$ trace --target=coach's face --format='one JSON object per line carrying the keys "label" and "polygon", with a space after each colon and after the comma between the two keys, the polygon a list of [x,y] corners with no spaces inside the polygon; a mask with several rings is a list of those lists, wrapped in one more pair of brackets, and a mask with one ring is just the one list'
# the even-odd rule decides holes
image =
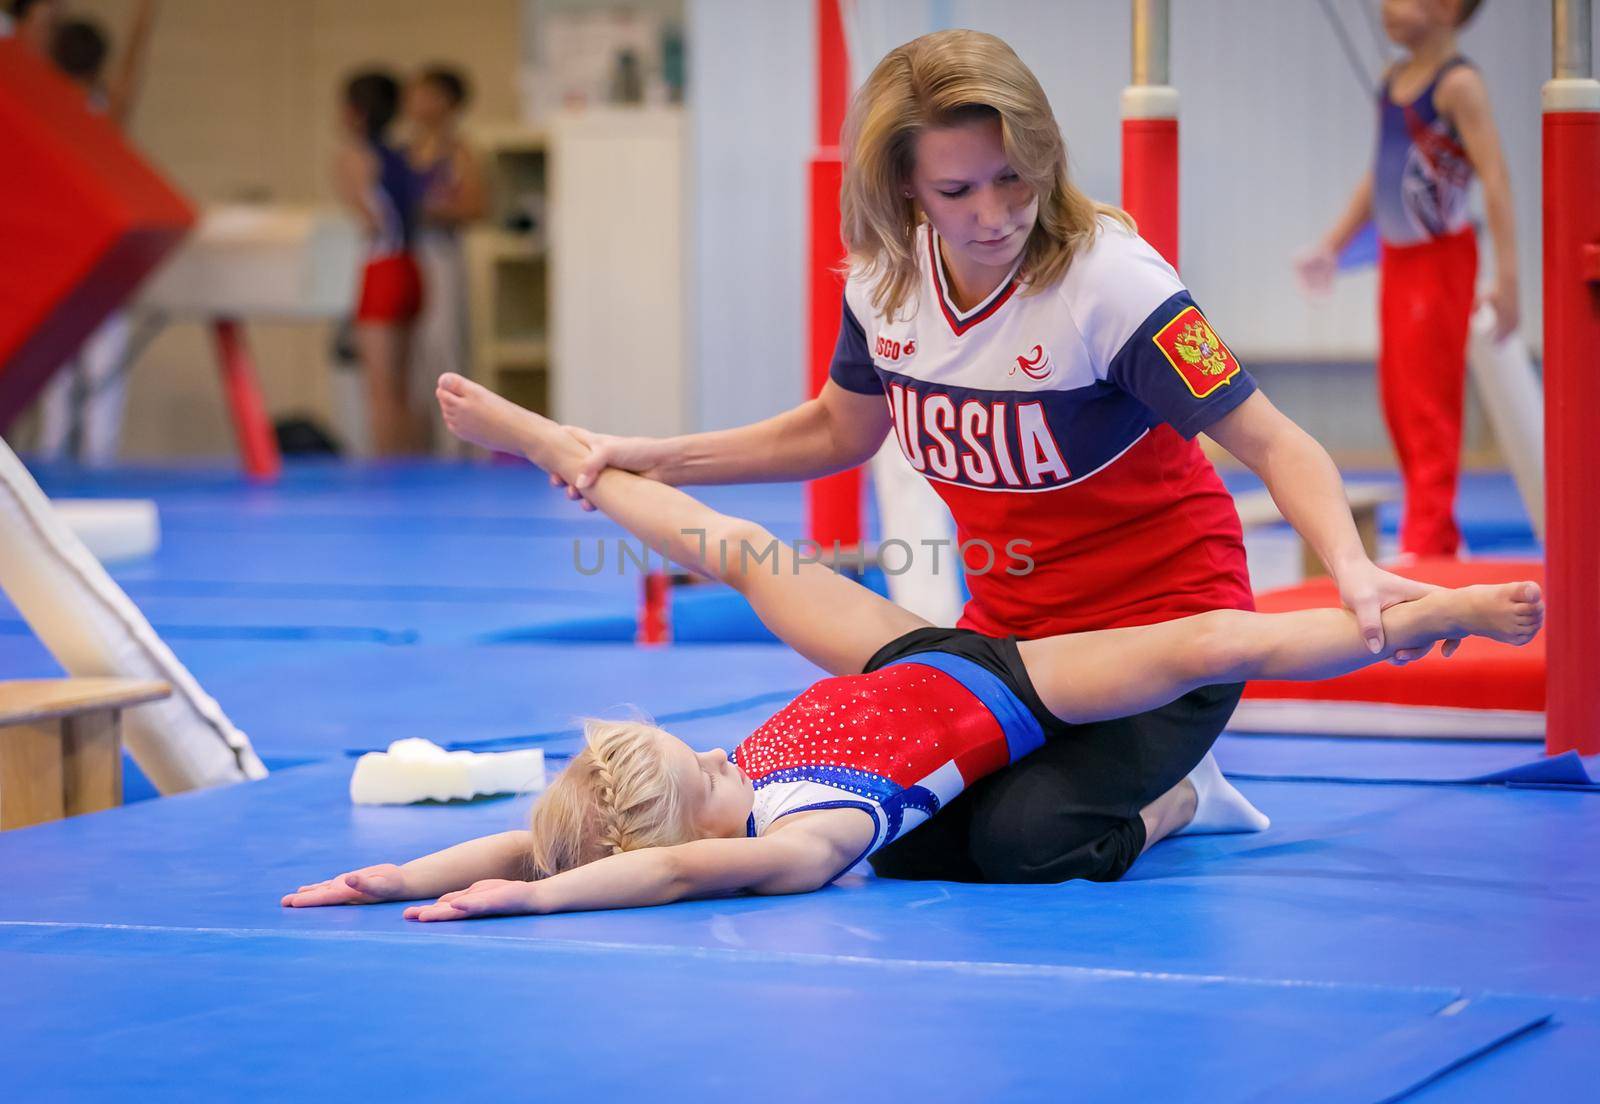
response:
{"label": "coach's face", "polygon": [[1038,196],[1008,163],[999,117],[984,117],[953,126],[932,128],[920,132],[915,141],[910,190],[945,244],[945,260],[962,284],[993,277],[995,283],[1006,276],[1021,254],[1037,218]]}

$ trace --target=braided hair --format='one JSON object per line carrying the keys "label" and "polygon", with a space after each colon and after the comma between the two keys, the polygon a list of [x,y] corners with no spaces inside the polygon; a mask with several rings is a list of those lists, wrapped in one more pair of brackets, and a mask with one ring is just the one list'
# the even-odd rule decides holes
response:
{"label": "braided hair", "polygon": [[611,855],[646,847],[669,846],[695,838],[676,779],[660,755],[659,728],[642,721],[607,721],[591,719],[584,722],[585,747],[535,803],[530,817],[533,842],[530,857],[533,878],[544,878]]}

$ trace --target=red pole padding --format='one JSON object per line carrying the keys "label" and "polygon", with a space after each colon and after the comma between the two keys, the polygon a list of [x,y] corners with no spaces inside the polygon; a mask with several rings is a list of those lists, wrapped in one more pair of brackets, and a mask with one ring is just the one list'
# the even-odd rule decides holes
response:
{"label": "red pole padding", "polygon": [[1178,119],[1172,118],[1124,118],[1122,125],[1123,159],[1123,207],[1137,221],[1140,235],[1176,269],[1179,257],[1179,148]]}
{"label": "red pole padding", "polygon": [[647,645],[668,644],[671,640],[670,614],[671,610],[671,579],[667,573],[653,571],[646,574],[643,580],[640,609],[637,621],[636,643]]}
{"label": "red pole padding", "polygon": [[846,114],[851,84],[848,54],[838,0],[816,0],[817,56],[816,113],[817,133],[816,146],[824,150],[838,146]]}
{"label": "red pole padding", "polygon": [[1544,381],[1546,406],[1547,536],[1547,750],[1551,755],[1574,749],[1583,754],[1600,753],[1600,513],[1594,498],[1594,473],[1600,470],[1600,436],[1592,427],[1600,402],[1600,291],[1591,258],[1600,240],[1600,111],[1556,111],[1543,116]]}
{"label": "red pole padding", "polygon": [[[809,167],[809,247],[808,314],[810,325],[807,354],[809,367],[808,396],[819,395],[828,378],[828,370],[842,318],[844,246],[841,240],[839,199],[842,182],[842,155],[838,147],[850,89],[849,62],[837,0],[817,0],[817,146]],[[858,546],[861,542],[861,478],[859,468],[810,482],[807,487],[807,534],[825,550]]]}
{"label": "red pole padding", "polygon": [[[808,287],[810,330],[807,355],[810,368],[809,395],[816,396],[825,384],[842,317],[843,280],[839,270],[845,259],[840,237],[839,192],[842,179],[842,161],[836,149],[820,152],[810,163],[810,272]],[[861,541],[861,478],[859,468],[811,481],[807,487],[807,534],[825,550],[858,546]]]}
{"label": "red pole padding", "polygon": [[254,481],[269,482],[276,480],[281,470],[281,460],[273,427],[269,418],[251,357],[239,321],[232,319],[218,319],[213,323],[226,399],[245,471]]}

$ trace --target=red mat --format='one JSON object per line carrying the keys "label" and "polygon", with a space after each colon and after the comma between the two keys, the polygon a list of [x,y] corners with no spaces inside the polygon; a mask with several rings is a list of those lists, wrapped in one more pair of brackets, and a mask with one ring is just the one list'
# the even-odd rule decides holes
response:
{"label": "red mat", "polygon": [[[1546,649],[1543,633],[1528,645],[1517,647],[1477,638],[1465,640],[1454,656],[1446,660],[1435,651],[1426,658],[1399,668],[1385,662],[1339,678],[1317,682],[1252,681],[1246,690],[1245,699],[1273,701],[1371,703],[1409,707],[1542,713],[1545,706]],[[1402,567],[1390,567],[1397,575],[1446,586],[1531,580],[1544,585],[1544,566],[1540,561],[1488,560],[1424,560]],[[1260,612],[1275,612],[1340,606],[1332,580],[1322,579],[1256,596]]]}

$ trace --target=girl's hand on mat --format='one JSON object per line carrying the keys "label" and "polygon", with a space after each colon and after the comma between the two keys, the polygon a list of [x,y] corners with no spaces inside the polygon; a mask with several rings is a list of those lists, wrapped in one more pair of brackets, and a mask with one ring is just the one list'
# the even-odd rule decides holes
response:
{"label": "girl's hand on mat", "polygon": [[[1359,564],[1338,572],[1337,582],[1342,603],[1356,615],[1359,628],[1370,649],[1375,653],[1382,650],[1384,642],[1381,614],[1383,610],[1395,605],[1421,597],[1439,588],[1432,585],[1405,578],[1384,570],[1366,559]],[[1429,647],[1397,650],[1390,659],[1391,664],[1401,666],[1426,656],[1433,648]],[[1442,652],[1445,657],[1451,656],[1460,645],[1460,640],[1446,640]]]}
{"label": "girl's hand on mat", "polygon": [[565,488],[569,500],[581,501],[584,509],[592,511],[596,508],[582,497],[584,491],[605,469],[610,468],[633,472],[652,479],[661,479],[661,466],[669,459],[670,445],[665,439],[642,437],[621,437],[594,433],[580,426],[562,426],[571,435],[591,451],[570,485],[554,472],[550,477],[552,485]]}
{"label": "girl's hand on mat", "polygon": [[323,882],[302,886],[296,892],[285,895],[280,902],[285,907],[311,907],[329,905],[355,905],[410,899],[418,895],[409,891],[401,868],[393,864],[378,864],[340,875]]}
{"label": "girl's hand on mat", "polygon": [[432,905],[407,907],[403,914],[406,919],[425,922],[457,920],[488,916],[525,914],[538,911],[535,900],[538,883],[498,879],[478,881],[466,889],[444,894]]}

